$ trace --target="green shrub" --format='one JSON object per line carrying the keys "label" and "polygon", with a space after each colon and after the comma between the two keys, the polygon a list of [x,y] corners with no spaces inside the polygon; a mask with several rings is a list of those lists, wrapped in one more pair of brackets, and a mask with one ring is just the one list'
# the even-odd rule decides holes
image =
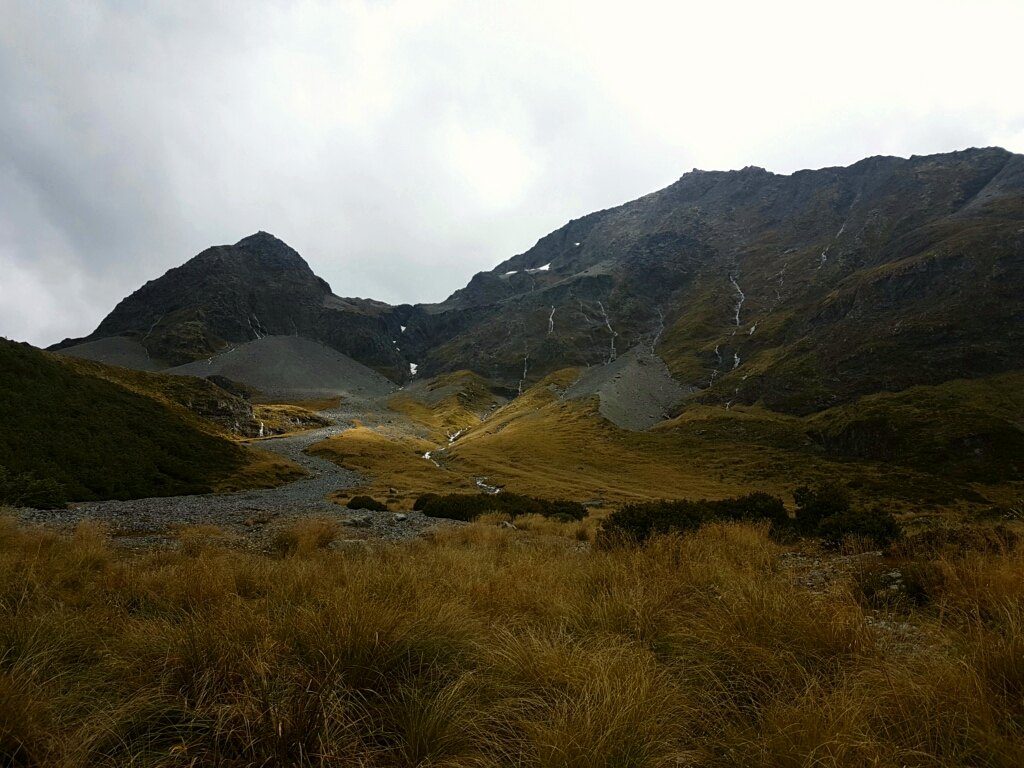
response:
{"label": "green shrub", "polygon": [[851,503],[850,494],[846,488],[832,483],[826,483],[813,490],[806,486],[796,489],[793,494],[795,502],[797,506],[796,525],[799,531],[807,535],[817,535],[820,523],[826,518],[843,515],[850,511]]}
{"label": "green shrub", "polygon": [[368,496],[356,496],[346,503],[349,509],[356,510],[383,511],[387,511],[386,505]]}
{"label": "green shrub", "polygon": [[876,506],[870,509],[854,508],[848,489],[833,483],[826,483],[812,490],[807,485],[797,489],[793,494],[797,506],[796,521],[797,530],[804,535],[819,536],[827,546],[838,547],[845,537],[854,536],[869,540],[879,547],[887,547],[902,536],[901,529],[892,514]]}
{"label": "green shrub", "polygon": [[415,501],[413,507],[413,511],[422,511],[427,503],[435,499],[440,498],[439,494],[429,493],[419,496]]}
{"label": "green shrub", "polygon": [[67,496],[63,485],[52,478],[36,479],[30,471],[14,475],[10,474],[4,467],[0,465],[0,505],[7,505],[17,507],[33,507],[39,509],[59,509],[67,507]]}
{"label": "green shrub", "polygon": [[598,544],[609,545],[621,543],[642,543],[655,534],[696,530],[706,523],[717,520],[768,520],[775,526],[782,528],[789,527],[790,521],[782,500],[766,493],[759,492],[741,497],[715,501],[700,500],[660,501],[628,504],[613,513],[603,521],[598,540]]}
{"label": "green shrub", "polygon": [[892,514],[876,506],[868,510],[849,508],[842,512],[826,517],[819,522],[817,532],[825,544],[837,548],[846,536],[854,536],[872,541],[876,546],[885,547],[902,536],[901,529]]}
{"label": "green shrub", "polygon": [[451,494],[447,495],[427,494],[419,497],[414,504],[414,510],[422,511],[426,516],[466,521],[471,521],[485,512],[501,512],[513,518],[521,515],[536,514],[546,517],[554,517],[567,521],[583,519],[587,514],[587,509],[581,503],[565,500],[551,500],[510,493],[492,494]]}
{"label": "green shrub", "polygon": [[702,502],[708,505],[715,517],[721,519],[736,520],[771,521],[774,527],[784,527],[792,524],[781,498],[762,492],[756,492],[741,497],[708,502]]}
{"label": "green shrub", "polygon": [[680,531],[695,530],[714,518],[705,502],[683,501],[663,501],[628,504],[612,513],[602,522],[598,537],[598,543],[604,545],[627,543],[642,543],[654,535]]}

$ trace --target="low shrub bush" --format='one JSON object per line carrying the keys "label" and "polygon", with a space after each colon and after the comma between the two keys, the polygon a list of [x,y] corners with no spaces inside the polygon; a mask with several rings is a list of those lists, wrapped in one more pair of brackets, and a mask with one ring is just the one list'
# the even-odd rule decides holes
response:
{"label": "low shrub bush", "polygon": [[790,522],[782,500],[769,494],[759,492],[741,497],[715,501],[701,500],[661,501],[627,504],[604,519],[598,538],[598,544],[610,545],[620,543],[642,543],[655,534],[696,530],[706,523],[718,520],[768,520],[777,526],[788,526]]}
{"label": "low shrub bush", "polygon": [[818,523],[817,532],[827,546],[837,548],[847,536],[853,536],[871,541],[875,546],[886,547],[901,537],[902,531],[892,514],[876,506],[870,509],[859,509],[851,508],[823,519]]}
{"label": "low shrub bush", "polygon": [[368,496],[356,496],[347,502],[346,506],[350,509],[354,510],[387,511],[386,505]]}
{"label": "low shrub bush", "polygon": [[794,500],[797,506],[796,526],[799,531],[807,535],[817,535],[820,521],[835,515],[841,515],[849,511],[851,504],[851,498],[847,489],[836,484],[826,483],[813,490],[806,485],[793,491]]}
{"label": "low shrub bush", "polygon": [[820,537],[827,546],[838,547],[846,537],[851,536],[868,540],[876,546],[885,547],[890,545],[902,536],[902,531],[892,514],[876,506],[870,509],[854,508],[848,489],[835,484],[824,484],[813,490],[806,486],[797,489],[793,495],[797,505],[796,526],[801,534]]}
{"label": "low shrub bush", "polygon": [[781,498],[762,492],[717,501],[699,500],[662,501],[627,504],[604,519],[598,538],[598,544],[642,543],[655,534],[692,531],[712,521],[769,521],[774,536],[784,538],[793,533],[820,537],[827,546],[837,547],[849,535],[869,540],[876,546],[884,547],[898,540],[903,535],[894,517],[888,512],[879,508],[863,509],[853,507],[846,489],[833,485],[826,485],[813,490],[805,486],[793,493],[799,507],[795,521],[788,516]]}
{"label": "low shrub bush", "polygon": [[581,503],[565,500],[551,500],[510,493],[494,494],[450,494],[446,495],[426,494],[417,498],[413,508],[431,517],[470,521],[487,512],[497,512],[506,514],[513,518],[521,515],[536,514],[565,521],[582,520],[587,514],[587,509]]}
{"label": "low shrub bush", "polygon": [[419,496],[415,501],[413,507],[414,511],[422,511],[427,504],[433,500],[441,497],[437,494],[429,493]]}
{"label": "low shrub bush", "polygon": [[55,509],[66,508],[68,500],[64,486],[52,478],[37,479],[31,472],[12,474],[0,465],[0,505],[7,505],[15,507],[32,507],[40,509]]}

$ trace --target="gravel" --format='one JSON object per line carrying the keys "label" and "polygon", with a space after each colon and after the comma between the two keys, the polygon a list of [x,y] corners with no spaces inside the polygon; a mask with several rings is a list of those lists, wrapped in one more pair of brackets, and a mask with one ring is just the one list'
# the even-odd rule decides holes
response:
{"label": "gravel", "polygon": [[681,384],[673,378],[667,366],[658,356],[642,345],[638,345],[607,365],[590,367],[582,372],[580,378],[564,392],[563,399],[574,399],[600,395],[600,413],[620,428],[632,431],[643,431],[668,418],[668,411],[686,397],[700,390]]}
{"label": "gravel", "polygon": [[341,396],[357,400],[382,397],[397,391],[397,386],[375,371],[345,355],[320,343],[297,336],[268,336],[243,344],[234,345],[208,359],[169,369],[165,373],[206,377],[216,374],[257,389],[262,401],[284,401],[309,400]]}
{"label": "gravel", "polygon": [[140,343],[126,337],[116,336],[77,345],[57,351],[57,354],[80,358],[142,371],[155,372],[161,370],[161,366],[155,361],[151,359],[147,351]]}
{"label": "gravel", "polygon": [[[257,547],[265,547],[279,530],[298,518],[308,516],[335,517],[344,525],[342,540],[375,540],[396,542],[415,538],[428,529],[455,523],[427,517],[420,512],[375,512],[349,509],[328,500],[325,495],[339,489],[358,487],[367,483],[358,472],[342,468],[330,461],[302,452],[310,445],[347,430],[352,411],[325,411],[322,415],[335,421],[336,425],[295,435],[260,440],[260,447],[277,452],[303,466],[309,475],[279,488],[232,493],[148,498],[125,501],[78,502],[65,510],[19,509],[23,522],[70,529],[86,518],[106,524],[112,537],[125,544],[141,546],[173,543],[175,529],[182,526],[213,525],[228,534],[240,535]],[[368,414],[361,409],[359,415],[365,418]]]}

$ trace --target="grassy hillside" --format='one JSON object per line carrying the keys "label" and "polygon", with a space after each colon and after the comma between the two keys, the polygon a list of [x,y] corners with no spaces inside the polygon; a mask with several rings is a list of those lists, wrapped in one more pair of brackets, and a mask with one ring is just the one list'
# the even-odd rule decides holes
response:
{"label": "grassy hillside", "polygon": [[[1024,405],[1017,394],[1024,385],[1024,374],[1016,373],[874,396],[809,417],[780,414],[758,405],[725,407],[695,403],[649,432],[626,432],[599,415],[597,399],[562,401],[559,394],[577,375],[569,369],[552,375],[471,428],[450,445],[442,434],[472,417],[467,411],[448,411],[442,403],[431,405],[405,397],[391,404],[430,428],[433,444],[364,429],[345,433],[315,448],[322,455],[364,473],[376,492],[393,486],[403,496],[461,486],[479,476],[512,492],[556,498],[626,500],[650,498],[721,498],[762,490],[788,498],[793,489],[810,482],[839,481],[868,501],[892,500],[904,511],[927,512],[942,508],[986,509],[1016,499],[1024,488]],[[440,468],[420,457],[429,449]]]}
{"label": "grassy hillside", "polygon": [[394,395],[388,400],[390,409],[404,414],[427,429],[429,438],[437,442],[445,442],[450,434],[476,426],[495,409],[506,402],[512,392],[496,386],[482,377],[468,370],[463,370],[439,376],[421,384],[417,383]]}
{"label": "grassy hillside", "polygon": [[958,481],[987,483],[1024,480],[1024,372],[1012,372],[978,380],[956,380],[932,387],[918,386],[899,393],[885,393],[867,396],[852,404],[832,409],[806,420],[809,436],[830,456],[888,461]]}
{"label": "grassy hillside", "polygon": [[611,501],[663,498],[722,498],[760,489],[786,496],[791,488],[826,477],[831,471],[827,461],[779,446],[752,444],[744,428],[712,441],[673,431],[629,432],[614,426],[598,412],[598,399],[561,401],[558,393],[575,379],[575,371],[567,370],[550,376],[458,440],[447,453],[445,465],[466,475],[487,476],[489,484],[502,485],[512,492],[575,499],[604,498]]}
{"label": "grassy hillside", "polygon": [[[119,499],[207,492],[234,475],[246,475],[257,458],[251,451],[216,433],[219,429],[182,407],[157,400],[107,379],[81,373],[82,360],[67,366],[66,361],[23,344],[0,340],[0,425],[0,465],[15,474],[30,472],[38,478],[50,478],[64,486],[69,500]],[[257,484],[266,484],[268,468],[262,466]]]}
{"label": "grassy hillside", "polygon": [[[369,485],[359,491],[381,498],[386,495],[398,501],[401,507],[409,509],[417,497],[424,493],[452,493],[458,491],[473,491],[477,488],[467,477],[440,467],[423,457],[427,451],[437,451],[438,445],[427,440],[398,434],[387,434],[358,425],[314,445],[306,452],[327,459],[345,468],[357,471],[369,479]],[[339,490],[336,498],[348,498],[356,492],[353,488]],[[390,494],[392,487],[397,493]]]}
{"label": "grassy hillside", "polygon": [[168,406],[198,430],[221,436],[234,435],[253,436],[258,433],[258,423],[253,420],[253,408],[245,399],[229,392],[206,379],[192,376],[177,376],[139,371],[89,360],[62,355],[58,359],[65,366],[76,373],[114,383],[130,391]]}

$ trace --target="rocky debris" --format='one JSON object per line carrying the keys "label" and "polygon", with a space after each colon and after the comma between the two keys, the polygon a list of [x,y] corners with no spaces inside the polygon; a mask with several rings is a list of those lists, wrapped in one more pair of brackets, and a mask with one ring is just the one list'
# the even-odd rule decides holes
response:
{"label": "rocky debris", "polygon": [[312,400],[341,396],[362,399],[381,397],[396,391],[397,387],[382,375],[324,344],[297,336],[269,336],[229,348],[212,357],[168,370],[171,374],[204,377],[222,377],[255,389],[262,401],[289,401]]}
{"label": "rocky debris", "polygon": [[882,551],[876,551],[853,555],[842,555],[829,553],[811,554],[794,551],[780,553],[781,565],[793,572],[793,583],[807,588],[813,591],[826,591],[835,585],[840,584],[847,580],[855,568],[862,568],[874,565],[881,561]]}
{"label": "rocky debris", "polygon": [[156,372],[165,367],[161,362],[151,358],[146,348],[135,339],[122,336],[113,336],[81,344],[64,349],[56,350],[61,354],[140,371]]}
{"label": "rocky debris", "polygon": [[[820,593],[847,589],[857,573],[870,573],[872,580],[877,588],[897,594],[905,589],[903,575],[898,567],[879,572],[885,561],[881,550],[852,555],[843,555],[827,552],[813,554],[802,552],[791,551],[780,553],[781,566],[793,573],[792,583],[796,586]],[[938,636],[899,618],[880,610],[864,609],[864,620],[873,633],[881,649],[888,653],[900,653],[918,651],[923,647],[940,640]]]}
{"label": "rocky debris", "polygon": [[373,551],[367,541],[362,539],[342,539],[336,540],[330,543],[327,548],[335,551],[354,552],[368,552]]}
{"label": "rocky debris", "polygon": [[572,400],[596,395],[600,397],[600,413],[621,428],[633,431],[646,430],[668,417],[666,412],[699,389],[685,386],[674,379],[664,362],[646,347],[638,345],[611,363],[584,369],[579,378],[563,393],[562,398]]}

